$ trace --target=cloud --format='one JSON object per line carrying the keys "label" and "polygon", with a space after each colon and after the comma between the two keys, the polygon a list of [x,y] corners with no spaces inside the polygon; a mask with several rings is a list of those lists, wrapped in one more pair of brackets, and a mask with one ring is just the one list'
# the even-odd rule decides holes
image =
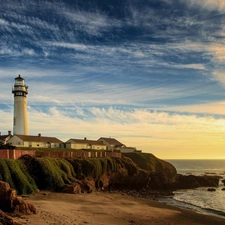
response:
{"label": "cloud", "polygon": [[66,8],[63,9],[60,14],[64,16],[66,20],[70,21],[75,27],[75,29],[82,30],[83,32],[87,32],[89,35],[96,36],[102,36],[102,32],[107,31],[113,27],[121,27],[121,21],[117,20],[113,18],[110,18],[106,15],[93,8],[93,12],[87,11],[83,11],[78,9],[74,10]]}
{"label": "cloud", "polygon": [[[225,4],[224,0],[187,0],[193,5],[197,5],[207,9],[212,10],[224,11],[225,9]],[[185,2],[187,2],[186,0]]]}
{"label": "cloud", "polygon": [[196,115],[201,115],[205,114],[213,116],[220,116],[224,119],[225,103],[224,101],[217,101],[213,102],[210,102],[202,104],[189,105],[173,106],[167,106],[160,109],[170,111],[182,113],[192,113]]}
{"label": "cloud", "polygon": [[220,71],[215,71],[213,74],[215,80],[219,81],[221,84],[225,86],[225,73]]}
{"label": "cloud", "polygon": [[[89,139],[97,139],[102,136],[110,137],[114,137],[121,141],[128,146],[134,146],[146,152],[151,152],[162,158],[184,157],[188,155],[193,158],[201,158],[202,154],[208,157],[207,149],[212,146],[216,149],[216,145],[220,149],[223,145],[223,134],[225,130],[225,119],[220,118],[216,119],[212,117],[200,117],[193,115],[172,114],[164,112],[150,111],[143,109],[132,109],[128,111],[112,108],[101,108],[79,109],[83,115],[87,114],[83,119],[75,113],[73,117],[68,117],[66,113],[55,107],[44,113],[31,108],[29,113],[30,127],[30,131],[33,135],[41,132],[44,136],[55,136],[66,141],[70,138],[81,138],[86,137]],[[206,142],[208,146],[200,150]],[[221,150],[214,150],[215,155],[218,152]],[[173,154],[176,148],[176,155]]]}
{"label": "cloud", "polygon": [[212,52],[213,58],[214,61],[219,63],[223,63],[225,58],[225,52],[224,54],[225,47],[223,43],[218,43],[214,44],[208,45],[208,49],[211,54]]}

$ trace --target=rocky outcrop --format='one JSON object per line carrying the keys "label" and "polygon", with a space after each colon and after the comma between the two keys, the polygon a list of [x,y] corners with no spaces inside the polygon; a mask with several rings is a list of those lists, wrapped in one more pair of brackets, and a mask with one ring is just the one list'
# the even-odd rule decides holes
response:
{"label": "rocky outcrop", "polygon": [[8,183],[1,181],[0,182],[0,210],[4,211],[5,212],[20,214],[32,214],[36,213],[36,209],[32,204],[28,203],[27,203],[21,198],[17,197],[16,192],[15,190],[11,189]]}
{"label": "rocky outcrop", "polygon": [[22,224],[13,219],[9,216],[4,213],[4,212],[0,210],[0,224],[5,225],[22,225]]}
{"label": "rocky outcrop", "polygon": [[95,181],[94,180],[90,180],[85,179],[81,180],[77,180],[71,184],[65,185],[65,186],[61,191],[61,192],[66,193],[71,193],[75,194],[84,193],[91,193],[91,192],[96,190],[95,183]]}
{"label": "rocky outcrop", "polygon": [[202,187],[217,187],[219,183],[219,181],[221,177],[219,176],[209,176],[205,175],[203,176],[199,176],[189,175],[187,176],[179,174],[176,177],[176,181],[170,185],[171,188],[176,189],[188,189]]}

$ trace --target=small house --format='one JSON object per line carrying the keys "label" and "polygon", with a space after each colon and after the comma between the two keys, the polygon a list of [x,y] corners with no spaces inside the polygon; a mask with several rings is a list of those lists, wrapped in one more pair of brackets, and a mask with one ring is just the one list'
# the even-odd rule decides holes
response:
{"label": "small house", "polygon": [[101,142],[107,146],[107,151],[111,151],[112,152],[116,151],[120,151],[122,147],[126,147],[126,146],[117,140],[113,138],[108,138],[102,137],[97,140],[100,142]]}
{"label": "small house", "polygon": [[67,148],[68,148],[80,150],[106,150],[107,146],[101,142],[100,141],[92,140],[88,140],[87,138],[81,139],[72,139],[72,138],[65,142],[66,149]]}
{"label": "small house", "polygon": [[59,148],[63,146],[63,142],[55,137],[46,137],[39,134],[36,136],[26,135],[22,135],[16,134],[18,135],[14,135],[9,141],[13,146],[19,147],[23,147],[42,148]]}
{"label": "small house", "polygon": [[9,130],[7,135],[2,135],[0,131],[0,143],[4,145],[8,143],[9,139],[12,137],[11,130],[10,132]]}

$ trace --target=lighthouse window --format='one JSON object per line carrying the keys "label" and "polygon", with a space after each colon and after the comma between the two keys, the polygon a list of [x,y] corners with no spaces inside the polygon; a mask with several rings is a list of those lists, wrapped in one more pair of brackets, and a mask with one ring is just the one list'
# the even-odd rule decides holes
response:
{"label": "lighthouse window", "polygon": [[23,85],[25,83],[23,81],[17,80],[16,80],[15,84],[18,85]]}
{"label": "lighthouse window", "polygon": [[16,125],[16,118],[14,118],[14,125]]}

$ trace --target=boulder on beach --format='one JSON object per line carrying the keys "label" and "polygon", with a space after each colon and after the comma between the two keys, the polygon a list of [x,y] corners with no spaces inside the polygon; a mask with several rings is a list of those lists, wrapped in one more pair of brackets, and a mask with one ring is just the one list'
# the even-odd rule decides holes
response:
{"label": "boulder on beach", "polygon": [[9,184],[5,182],[1,181],[0,182],[0,210],[4,211],[5,212],[23,214],[35,214],[36,212],[36,208],[31,204],[26,202],[21,198],[17,197],[16,191],[13,189],[11,189]]}

